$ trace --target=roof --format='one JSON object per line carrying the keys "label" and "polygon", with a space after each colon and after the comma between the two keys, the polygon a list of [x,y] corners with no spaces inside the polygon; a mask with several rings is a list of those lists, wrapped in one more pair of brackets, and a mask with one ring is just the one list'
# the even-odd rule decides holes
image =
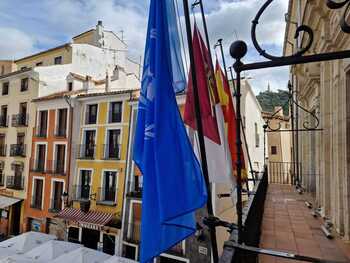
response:
{"label": "roof", "polygon": [[96,29],[92,29],[88,30],[77,35],[72,38],[73,40],[82,36],[95,30]]}
{"label": "roof", "polygon": [[80,94],[76,97],[80,98],[93,97],[100,96],[113,95],[117,95],[139,91],[139,89],[128,89],[126,90],[110,91],[106,92],[92,93]]}
{"label": "roof", "polygon": [[6,207],[8,207],[18,202],[22,201],[21,199],[13,198],[12,197],[0,196],[0,209],[2,209]]}
{"label": "roof", "polygon": [[262,111],[262,114],[263,118],[273,119],[277,119],[285,121],[289,121],[290,117],[288,116],[282,116],[275,114],[277,115],[271,116],[275,113],[274,112],[270,112]]}
{"label": "roof", "polygon": [[33,99],[32,101],[34,102],[45,101],[54,99],[63,98],[65,96],[69,96],[76,95],[85,91],[81,89],[80,90],[72,91],[64,91],[56,93],[55,93],[45,96]]}
{"label": "roof", "polygon": [[14,75],[22,73],[31,71],[33,69],[29,68],[24,68],[26,69],[22,69],[15,71],[11,72],[7,74],[1,75],[0,78],[1,79]]}
{"label": "roof", "polygon": [[36,56],[50,52],[56,50],[64,48],[66,48],[70,47],[70,43],[66,43],[64,44],[63,44],[59,46],[57,46],[53,48],[46,50],[30,55],[26,57],[24,57],[14,61],[15,63],[32,58]]}
{"label": "roof", "polygon": [[[69,74],[73,76],[74,78],[82,81],[86,81],[87,77],[89,78],[91,77],[87,75],[85,76],[81,75],[81,74],[70,72]],[[105,83],[106,81],[106,79],[94,80],[92,78],[92,83],[93,81],[96,85],[100,85]]]}

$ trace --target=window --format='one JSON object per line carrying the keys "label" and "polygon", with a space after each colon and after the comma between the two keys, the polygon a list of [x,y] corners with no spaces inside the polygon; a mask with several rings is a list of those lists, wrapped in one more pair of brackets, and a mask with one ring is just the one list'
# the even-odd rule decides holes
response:
{"label": "window", "polygon": [[78,189],[79,200],[80,199],[89,199],[90,197],[90,191],[91,175],[91,171],[89,170],[81,170],[80,173],[80,186]]}
{"label": "window", "polygon": [[74,243],[80,243],[79,240],[79,228],[75,227],[69,227],[68,232],[68,241]]}
{"label": "window", "polygon": [[109,122],[112,123],[117,122],[121,122],[122,116],[122,102],[111,102],[110,105],[109,118]]}
{"label": "window", "polygon": [[117,176],[117,172],[113,171],[105,171],[103,177],[103,186],[101,190],[101,201],[115,202],[116,192]]}
{"label": "window", "polygon": [[33,185],[33,190],[31,207],[34,208],[38,209],[42,209],[43,189],[43,185],[44,179],[34,178]]}
{"label": "window", "polygon": [[6,139],[5,134],[0,134],[0,156],[6,156],[6,150],[5,137]]}
{"label": "window", "polygon": [[57,116],[57,121],[56,136],[61,137],[66,137],[67,123],[67,109],[65,108],[61,109],[58,109]]}
{"label": "window", "polygon": [[28,78],[23,78],[25,79],[21,79],[21,87],[20,91],[23,92],[28,90],[28,86],[29,80]]}
{"label": "window", "polygon": [[8,108],[7,105],[2,105],[1,108],[0,123],[0,127],[7,127],[8,122],[7,111]]}
{"label": "window", "polygon": [[63,186],[63,182],[59,181],[53,181],[53,187],[50,208],[51,211],[54,212],[60,211],[62,208],[62,196],[64,187]]}
{"label": "window", "polygon": [[87,105],[86,110],[86,120],[85,124],[96,124],[97,120],[97,118],[98,104],[90,104],[92,105]]}
{"label": "window", "polygon": [[73,82],[68,82],[68,91],[72,91],[73,89]]}
{"label": "window", "polygon": [[38,120],[38,125],[36,129],[37,134],[37,137],[46,137],[47,133],[47,127],[48,115],[48,111],[46,110],[42,111],[39,111]]}
{"label": "window", "polygon": [[37,67],[42,66],[43,66],[43,62],[37,62],[36,65]]}
{"label": "window", "polygon": [[105,146],[105,159],[119,159],[120,155],[119,142],[120,130],[118,129],[110,129],[109,131],[108,129],[107,139],[107,143]]}
{"label": "window", "polygon": [[35,164],[35,171],[38,172],[43,172],[45,167],[46,148],[46,145],[44,144],[38,144],[37,147],[36,157]]}
{"label": "window", "polygon": [[0,168],[0,186],[4,186],[4,180],[5,182],[4,177],[5,177],[3,172],[4,168],[2,165]]}
{"label": "window", "polygon": [[9,82],[4,82],[2,85],[2,95],[8,95],[9,89]]}
{"label": "window", "polygon": [[62,64],[62,56],[59,56],[54,58],[54,63],[55,65]]}
{"label": "window", "polygon": [[81,145],[80,152],[80,157],[78,158],[93,159],[95,156],[95,135],[96,131],[94,130],[86,130],[84,133],[84,144]]}
{"label": "window", "polygon": [[271,153],[272,155],[276,155],[277,153],[277,146],[271,146]]}
{"label": "window", "polygon": [[259,147],[260,141],[260,137],[258,131],[258,127],[257,123],[253,124],[255,125],[255,143],[256,147]]}
{"label": "window", "polygon": [[22,70],[26,70],[27,68],[27,66],[23,66],[19,69]]}
{"label": "window", "polygon": [[66,145],[64,144],[58,144],[54,147],[56,147],[55,152],[55,173],[63,175],[65,172],[65,159]]}

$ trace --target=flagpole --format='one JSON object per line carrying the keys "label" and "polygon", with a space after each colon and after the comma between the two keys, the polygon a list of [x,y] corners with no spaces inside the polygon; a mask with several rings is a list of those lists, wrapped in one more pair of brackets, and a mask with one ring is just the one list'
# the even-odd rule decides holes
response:
{"label": "flagpole", "polygon": [[205,17],[203,4],[202,0],[197,0],[196,2],[192,4],[192,7],[199,5],[200,7],[201,15],[203,24],[204,34],[205,32],[206,44],[208,49],[210,61],[211,62],[210,64],[212,69],[213,75],[214,73],[213,61],[212,59],[211,48],[210,44],[209,37],[206,20]]}
{"label": "flagpole", "polygon": [[219,46],[220,48],[221,55],[222,59],[223,65],[224,70],[227,81],[228,81],[228,76],[226,67],[226,63],[224,55],[222,41],[224,39],[218,39],[217,44],[216,43],[215,47]]}
{"label": "flagpole", "polygon": [[[202,170],[206,185],[208,194],[207,203],[208,216],[214,216],[211,192],[209,178],[207,162],[205,146],[204,138],[203,133],[202,121],[200,107],[198,90],[196,72],[194,58],[192,40],[192,34],[190,18],[188,0],[183,0],[185,20],[186,24],[186,29],[188,45],[189,52],[191,73],[192,79],[195,112],[199,143],[200,150],[201,164]],[[214,263],[218,263],[218,255],[216,235],[216,231],[215,227],[209,229],[210,233],[212,248],[213,259]]]}

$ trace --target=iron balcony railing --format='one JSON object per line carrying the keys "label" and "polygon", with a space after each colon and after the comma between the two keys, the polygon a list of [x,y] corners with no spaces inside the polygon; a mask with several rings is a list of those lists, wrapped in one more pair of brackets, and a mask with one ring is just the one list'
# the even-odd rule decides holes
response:
{"label": "iron balcony railing", "polygon": [[0,156],[2,157],[6,156],[7,149],[7,145],[0,145]]}
{"label": "iron balcony railing", "polygon": [[301,163],[291,162],[277,162],[269,161],[268,168],[268,175],[269,183],[280,184],[290,184],[288,185],[294,184],[297,171],[299,168],[299,172],[301,168]]}
{"label": "iron balcony railing", "polygon": [[141,238],[140,233],[141,235],[141,221],[134,221],[134,222],[126,224],[126,241],[127,241],[134,244],[139,244],[141,239],[139,238]]}
{"label": "iron balcony railing", "polygon": [[99,203],[112,205],[116,204],[116,198],[117,188],[115,187],[101,187],[99,188],[98,188],[96,201]]}
{"label": "iron balcony railing", "polygon": [[24,144],[11,144],[10,147],[10,156],[16,156],[25,157],[26,155],[26,145]]}
{"label": "iron balcony railing", "polygon": [[120,158],[120,153],[121,145],[119,144],[104,144],[103,147],[103,159],[107,160],[110,159],[119,160]]}
{"label": "iron balcony railing", "polygon": [[22,113],[18,114],[12,115],[12,126],[15,127],[27,126],[28,124],[28,114],[20,114]]}
{"label": "iron balcony railing", "polygon": [[38,199],[40,198],[38,197],[34,195],[33,197],[32,195],[32,199],[30,205],[31,208],[42,210],[42,199]]}
{"label": "iron balcony railing", "polygon": [[45,159],[41,160],[43,159],[31,159],[31,166],[30,170],[31,172],[42,173],[46,172],[45,165]]}
{"label": "iron balcony railing", "polygon": [[92,144],[86,145],[87,144],[77,145],[78,153],[77,158],[80,159],[95,159],[96,149],[96,145],[90,145]]}
{"label": "iron balcony railing", "polygon": [[61,198],[57,199],[50,199],[50,205],[49,212],[53,213],[57,213],[62,210],[63,203]]}
{"label": "iron balcony railing", "polygon": [[22,176],[17,176],[11,175],[13,176],[7,176],[6,179],[6,187],[10,189],[19,190],[23,190],[24,188],[24,177]]}
{"label": "iron balcony railing", "polygon": [[129,181],[128,183],[129,191],[127,194],[128,197],[138,198],[142,198],[143,185],[142,180],[142,176],[134,176],[134,181]]}
{"label": "iron balcony railing", "polygon": [[89,200],[90,198],[90,190],[92,188],[88,185],[80,186],[82,185],[75,185],[72,187],[73,193],[73,200]]}
{"label": "iron balcony railing", "polygon": [[66,138],[67,136],[67,132],[65,131],[67,131],[65,127],[64,128],[58,127],[55,129],[55,135],[54,133],[55,137],[56,137]]}
{"label": "iron balcony railing", "polygon": [[53,170],[52,173],[58,175],[66,175],[65,166],[65,165],[64,161],[56,160],[56,161],[53,166]]}
{"label": "iron balcony railing", "polygon": [[35,137],[44,138],[48,137],[47,136],[47,128],[40,127],[36,127],[35,132],[36,130],[35,135]]}
{"label": "iron balcony railing", "polygon": [[8,116],[0,116],[0,127],[4,127],[2,128],[7,127],[8,127]]}
{"label": "iron balcony railing", "polygon": [[0,186],[4,186],[5,184],[5,176],[6,175],[2,174],[0,176]]}

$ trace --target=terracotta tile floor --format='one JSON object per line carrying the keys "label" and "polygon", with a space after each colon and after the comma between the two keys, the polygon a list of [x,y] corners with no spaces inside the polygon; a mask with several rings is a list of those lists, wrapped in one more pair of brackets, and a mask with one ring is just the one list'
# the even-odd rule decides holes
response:
{"label": "terracotta tile floor", "polygon": [[[270,184],[268,190],[265,206],[260,247],[272,249],[280,251],[296,253],[302,255],[315,257],[327,260],[333,260],[343,262],[350,262],[350,243],[346,243],[338,238],[331,240],[325,237],[320,228],[322,224],[321,219],[315,219],[311,214],[311,210],[306,207],[304,201],[312,201],[311,197],[305,194],[299,195],[292,186],[282,185]],[[283,259],[264,255],[260,255],[260,263],[299,262],[299,261]]]}

